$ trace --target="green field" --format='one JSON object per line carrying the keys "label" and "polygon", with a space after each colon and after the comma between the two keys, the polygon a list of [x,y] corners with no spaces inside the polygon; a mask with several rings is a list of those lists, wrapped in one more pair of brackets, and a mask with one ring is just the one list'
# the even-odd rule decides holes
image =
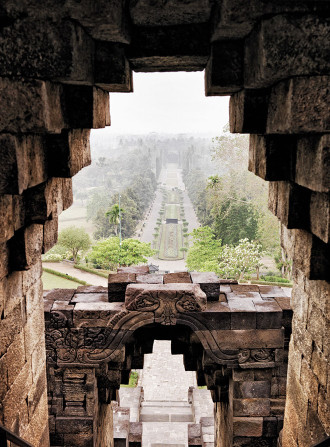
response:
{"label": "green field", "polygon": [[182,226],[178,224],[163,224],[161,227],[161,235],[159,253],[158,258],[164,260],[176,260],[183,259],[183,252],[180,251],[183,245],[182,230]]}
{"label": "green field", "polygon": [[72,205],[70,208],[61,213],[59,217],[59,231],[67,228],[70,226],[75,226],[83,228],[92,238],[95,229],[94,225],[86,219],[86,208],[81,206],[76,205]]}
{"label": "green field", "polygon": [[80,287],[82,285],[78,283],[70,280],[65,279],[47,272],[43,272],[42,276],[43,288],[44,290],[48,290],[56,288],[72,288],[76,289],[79,285]]}
{"label": "green field", "polygon": [[174,204],[167,204],[165,210],[165,219],[179,219],[179,206]]}

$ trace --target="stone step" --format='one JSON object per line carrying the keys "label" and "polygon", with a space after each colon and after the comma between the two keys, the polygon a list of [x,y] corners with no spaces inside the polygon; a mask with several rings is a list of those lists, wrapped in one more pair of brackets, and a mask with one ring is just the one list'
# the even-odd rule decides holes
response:
{"label": "stone step", "polygon": [[188,402],[178,401],[142,401],[141,403],[141,407],[151,407],[149,406],[156,407],[181,407],[189,407],[190,409],[190,405]]}
{"label": "stone step", "polygon": [[194,422],[193,415],[190,406],[182,407],[152,406],[141,408],[140,417],[140,422]]}

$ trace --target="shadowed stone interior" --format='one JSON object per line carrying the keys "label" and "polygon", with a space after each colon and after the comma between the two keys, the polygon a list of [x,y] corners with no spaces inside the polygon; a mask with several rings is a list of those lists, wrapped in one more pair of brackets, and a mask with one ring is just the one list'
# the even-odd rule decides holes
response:
{"label": "shadowed stone interior", "polygon": [[[131,364],[116,370],[128,355],[111,360],[114,369],[106,370],[104,362],[99,377],[95,372],[98,366],[48,370],[55,381],[47,380],[52,398],[48,412],[44,326],[58,330],[57,353],[65,355],[68,342],[73,353],[90,354],[80,348],[96,338],[87,333],[82,346],[76,312],[86,310],[82,296],[71,302],[74,292],[64,291],[60,298],[47,296],[48,311],[44,322],[40,256],[56,243],[58,215],[72,204],[71,177],[90,161],[89,130],[110,124],[108,92],[129,92],[133,90],[132,71],[156,71],[205,70],[205,95],[231,95],[229,116],[231,132],[251,133],[249,170],[270,182],[269,207],[282,223],[281,244],[293,262],[292,333],[290,341],[286,395],[283,391],[284,367],[272,387],[283,397],[280,407],[271,400],[253,407],[254,418],[263,417],[262,439],[259,443],[245,435],[244,421],[232,419],[246,417],[247,406],[234,397],[232,407],[227,397],[234,394],[234,382],[271,380],[264,371],[232,370],[230,382],[211,372],[215,359],[204,355],[203,366],[194,364],[197,371],[207,371],[208,385],[216,394],[216,427],[219,446],[272,446],[279,428],[273,418],[282,413],[285,404],[284,427],[278,443],[284,447],[306,447],[330,435],[329,402],[329,291],[330,287],[329,124],[329,2],[320,0],[250,0],[133,1],[125,0],[48,0],[44,2],[3,0],[0,6],[0,329],[0,423],[36,446],[98,446],[111,444],[112,427],[107,394],[118,381],[119,371],[129,371]],[[217,335],[221,330],[221,342],[225,343],[225,333],[230,332],[235,343],[232,349],[242,349],[237,331],[282,331],[277,327],[265,329],[268,324],[278,325],[281,307],[284,329],[288,319],[288,305],[279,297],[257,300],[256,290],[243,293],[227,288],[222,296],[232,310],[225,312],[209,301],[206,311],[197,312],[199,324],[205,325],[204,316],[207,312]],[[197,341],[200,330],[194,336],[181,332],[175,349],[186,349],[186,363],[206,352],[218,356],[217,350],[201,348]],[[109,297],[114,307],[104,310],[117,319],[118,313],[133,312],[122,309],[127,284],[140,282],[136,278],[117,282],[121,298]],[[97,302],[107,304],[108,293],[100,291]],[[63,331],[70,329],[70,339],[62,339]],[[260,433],[260,426],[254,420],[253,433]],[[132,345],[131,358],[141,358]],[[134,332],[138,338],[145,329],[141,327]],[[83,389],[72,396],[68,390]],[[269,407],[276,415],[266,417]],[[240,317],[245,328],[240,330]]]}

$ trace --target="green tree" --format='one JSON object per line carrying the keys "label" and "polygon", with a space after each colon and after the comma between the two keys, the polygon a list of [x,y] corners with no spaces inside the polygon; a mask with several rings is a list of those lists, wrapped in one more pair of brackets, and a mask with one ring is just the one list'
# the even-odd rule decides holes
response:
{"label": "green tree", "polygon": [[115,269],[119,265],[126,266],[135,265],[147,262],[147,257],[153,256],[154,252],[151,248],[149,243],[140,242],[138,239],[124,239],[120,247],[120,242],[118,237],[111,237],[104,240],[100,241],[92,247],[92,251],[88,256],[88,261],[92,263],[97,268],[101,268],[111,270]]}
{"label": "green tree", "polygon": [[91,245],[91,241],[89,236],[83,228],[79,228],[75,226],[70,226],[60,232],[58,239],[58,244],[64,247],[73,254],[72,256],[75,263],[77,262],[78,254],[85,252],[89,249]]}
{"label": "green tree", "polygon": [[187,255],[186,264],[189,270],[204,271],[214,271],[215,266],[217,265],[217,260],[221,251],[221,240],[217,240],[211,228],[207,226],[194,229],[191,234],[193,243],[189,249]]}
{"label": "green tree", "polygon": [[258,222],[259,216],[256,208],[251,201],[247,201],[246,198],[238,199],[233,196],[220,203],[218,207],[214,207],[212,213],[214,217],[213,227],[216,238],[221,238],[224,245],[237,245],[241,239],[246,238],[250,240],[256,240],[258,236]]}
{"label": "green tree", "polygon": [[106,215],[109,219],[110,225],[111,223],[114,227],[116,237],[118,234],[118,227],[123,214],[125,211],[118,205],[120,204],[115,203],[110,209],[110,210],[105,213]]}

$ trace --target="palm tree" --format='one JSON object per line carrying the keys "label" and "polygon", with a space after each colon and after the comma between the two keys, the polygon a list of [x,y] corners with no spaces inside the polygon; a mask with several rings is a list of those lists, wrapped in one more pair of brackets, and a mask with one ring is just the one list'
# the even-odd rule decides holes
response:
{"label": "palm tree", "polygon": [[114,225],[115,233],[116,236],[118,236],[118,227],[120,222],[121,214],[125,213],[124,212],[124,210],[118,205],[120,204],[114,204],[109,211],[106,212],[106,215],[109,219],[110,224]]}

